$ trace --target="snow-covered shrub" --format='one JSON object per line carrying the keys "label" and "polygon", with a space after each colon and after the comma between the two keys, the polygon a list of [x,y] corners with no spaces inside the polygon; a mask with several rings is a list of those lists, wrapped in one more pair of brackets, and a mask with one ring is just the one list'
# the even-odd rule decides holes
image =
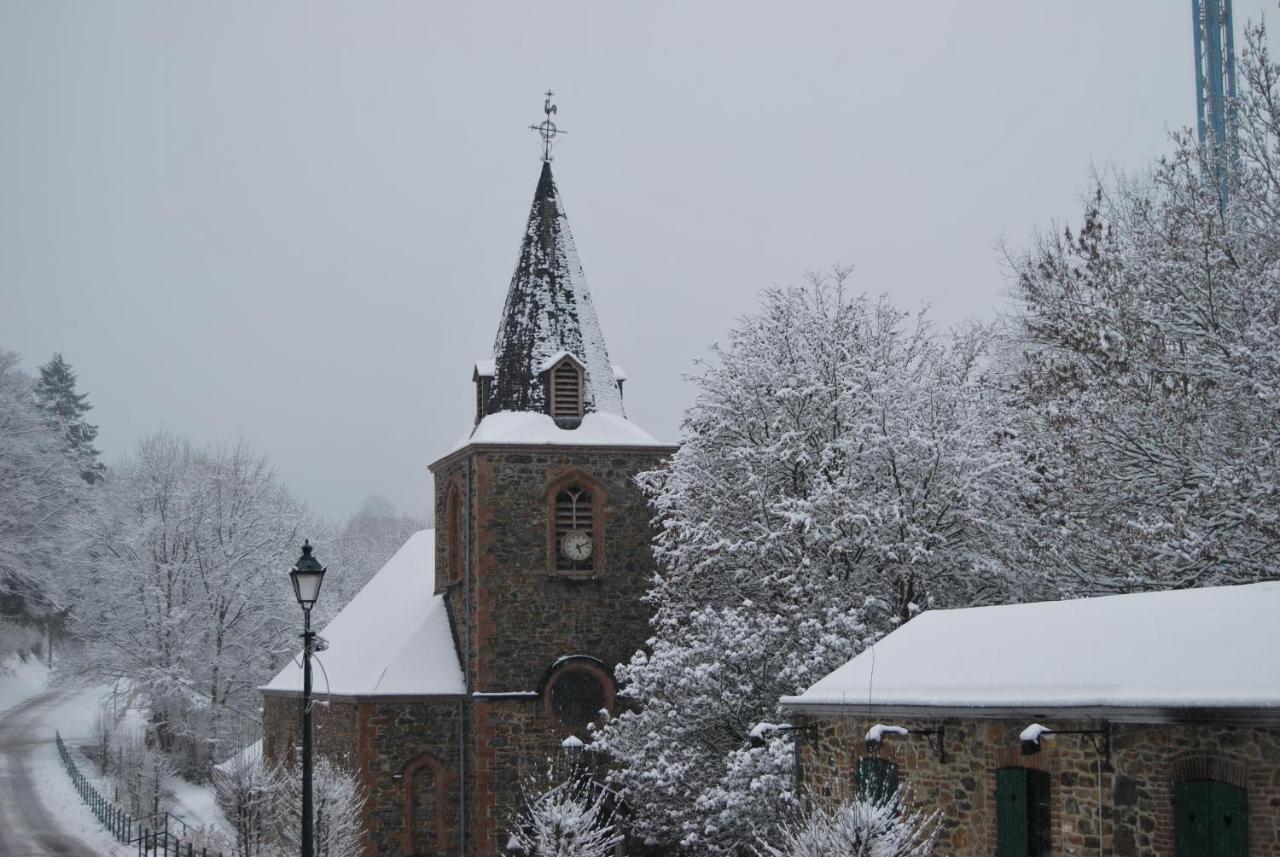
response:
{"label": "snow-covered shrub", "polygon": [[[353,774],[323,756],[316,756],[313,772],[314,857],[360,857],[363,853],[363,820],[365,801],[363,789]],[[278,851],[263,852],[272,856],[286,857],[299,853],[300,848],[302,783],[300,762],[270,774],[281,781],[282,787],[276,790],[274,822]]]}
{"label": "snow-covered shrub", "polygon": [[260,741],[215,768],[213,778],[216,801],[230,827],[235,857],[267,857],[270,853],[275,821],[274,803],[279,800],[284,785],[282,776],[278,769],[263,763]]}
{"label": "snow-covered shrub", "polygon": [[114,772],[123,805],[134,816],[147,816],[163,811],[166,792],[164,784],[166,778],[176,775],[175,767],[165,754],[146,740],[141,730],[127,730],[117,733]]}
{"label": "snow-covered shrub", "polygon": [[771,841],[757,846],[758,853],[767,857],[928,857],[932,854],[939,830],[939,814],[905,810],[900,795],[896,794],[883,802],[854,798],[847,799],[830,806],[815,804],[796,821],[785,824]]}
{"label": "snow-covered shrub", "polygon": [[614,813],[616,803],[615,796],[594,779],[586,769],[575,765],[549,765],[546,774],[527,777],[522,783],[522,802],[517,812],[509,821],[510,835],[506,850],[519,852],[530,857],[604,857],[612,853],[621,840]]}

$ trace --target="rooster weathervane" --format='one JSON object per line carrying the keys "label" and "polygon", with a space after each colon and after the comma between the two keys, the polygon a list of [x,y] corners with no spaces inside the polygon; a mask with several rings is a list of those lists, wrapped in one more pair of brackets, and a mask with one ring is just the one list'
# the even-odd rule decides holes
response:
{"label": "rooster weathervane", "polygon": [[542,160],[548,163],[552,161],[551,151],[554,138],[559,135],[568,133],[559,129],[551,119],[552,115],[557,113],[557,106],[553,104],[551,100],[554,94],[551,90],[547,90],[544,106],[545,119],[537,125],[532,125],[528,128],[539,133],[542,139]]}

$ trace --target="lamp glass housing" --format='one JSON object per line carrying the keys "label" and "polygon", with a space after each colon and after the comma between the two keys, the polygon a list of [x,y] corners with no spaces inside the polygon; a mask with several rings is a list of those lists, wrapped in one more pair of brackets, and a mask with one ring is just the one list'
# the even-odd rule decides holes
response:
{"label": "lamp glass housing", "polygon": [[304,610],[309,611],[314,605],[318,599],[324,574],[326,569],[311,555],[312,548],[307,541],[302,548],[302,553],[295,565],[290,571],[290,576],[294,590],[296,600]]}
{"label": "lamp glass housing", "polygon": [[323,577],[323,570],[303,572],[295,568],[290,573],[296,598],[302,609],[311,609],[318,599]]}

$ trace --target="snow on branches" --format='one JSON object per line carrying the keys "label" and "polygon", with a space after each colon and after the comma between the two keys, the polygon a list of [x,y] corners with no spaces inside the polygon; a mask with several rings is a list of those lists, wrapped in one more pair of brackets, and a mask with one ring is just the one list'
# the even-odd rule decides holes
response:
{"label": "snow on branches", "polygon": [[549,763],[546,775],[530,775],[522,783],[522,801],[517,811],[509,821],[510,836],[504,851],[535,857],[609,857],[622,840],[615,819],[616,795],[596,781],[585,766],[571,763]]}
{"label": "snow on branches", "polygon": [[764,844],[756,850],[764,857],[878,857],[929,857],[933,852],[939,828],[937,813],[927,814],[918,810],[906,811],[899,795],[892,795],[889,800],[879,802],[851,797],[830,807],[817,803],[797,821],[785,825],[777,835],[776,844]]}
{"label": "snow on branches", "polygon": [[649,595],[656,612],[649,648],[618,669],[622,690],[639,704],[606,726],[600,742],[625,766],[612,776],[636,811],[635,825],[642,834],[711,853],[731,853],[779,825],[793,804],[789,736],[775,733],[762,747],[748,747],[751,726],[778,717],[777,698],[801,690],[923,607],[1009,600],[1034,583],[1010,572],[1026,512],[1023,452],[999,391],[983,375],[992,332],[976,324],[939,336],[921,316],[909,317],[884,300],[847,295],[843,271],[800,288],[768,291],[759,312],[745,319],[697,378],[700,394],[686,416],[683,444],[668,469],[640,476],[661,525],[654,552],[662,568]]}
{"label": "snow on branches", "polygon": [[1175,151],[1144,178],[1100,178],[1078,233],[1040,234],[1031,249],[1013,260],[1026,358],[1017,387],[1037,424],[1044,472],[1062,518],[1058,550],[1065,584],[1080,594],[1244,582],[1275,576],[1280,537],[1280,485],[1276,478],[1280,440],[1280,177],[1275,162],[1280,146],[1280,69],[1267,56],[1263,31],[1251,26],[1244,55],[1239,156],[1227,168],[1229,197],[1221,198],[1217,163],[1186,134],[1175,137]]}
{"label": "snow on branches", "polygon": [[110,471],[83,522],[86,561],[79,570],[76,627],[88,641],[87,665],[100,675],[129,679],[148,704],[153,733],[160,749],[174,757],[184,774],[199,781],[208,777],[215,758],[240,744],[244,719],[257,709],[257,688],[292,650],[297,610],[280,570],[293,556],[308,514],[275,476],[269,464],[243,444],[198,448],[179,438],[161,433],[141,441],[135,454]]}

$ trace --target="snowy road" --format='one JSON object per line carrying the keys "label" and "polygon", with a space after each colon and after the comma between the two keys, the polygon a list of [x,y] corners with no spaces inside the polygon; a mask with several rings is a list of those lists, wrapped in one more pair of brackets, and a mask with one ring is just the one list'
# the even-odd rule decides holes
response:
{"label": "snowy road", "polygon": [[44,857],[48,855],[73,855],[77,857],[92,857],[97,851],[61,829],[57,818],[42,806],[32,771],[33,753],[54,753],[53,742],[43,725],[51,713],[72,691],[55,689],[40,694],[0,716],[0,857]]}

